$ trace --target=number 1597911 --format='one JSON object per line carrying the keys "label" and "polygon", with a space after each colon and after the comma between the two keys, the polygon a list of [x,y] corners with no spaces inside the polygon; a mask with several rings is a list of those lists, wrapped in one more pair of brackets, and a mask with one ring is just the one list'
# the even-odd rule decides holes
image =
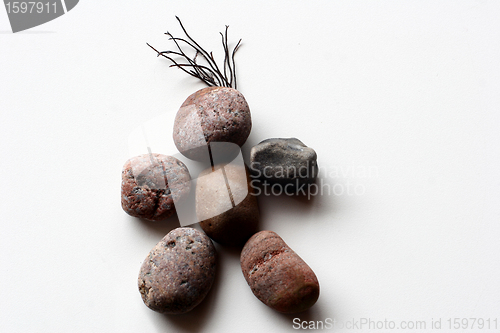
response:
{"label": "number 1597911", "polygon": [[490,319],[492,318],[452,318],[447,319],[449,329],[485,329],[487,330],[494,329],[494,330],[498,329],[498,319],[496,318]]}
{"label": "number 1597911", "polygon": [[39,13],[37,14],[46,13],[56,13],[57,9],[57,2],[16,2],[6,2],[5,4],[8,14],[27,13]]}

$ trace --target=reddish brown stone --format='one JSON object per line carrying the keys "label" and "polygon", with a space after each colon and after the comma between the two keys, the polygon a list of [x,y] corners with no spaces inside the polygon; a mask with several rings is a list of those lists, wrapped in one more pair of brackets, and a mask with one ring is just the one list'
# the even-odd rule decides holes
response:
{"label": "reddish brown stone", "polygon": [[168,233],[151,251],[142,264],[138,279],[138,286],[144,303],[151,309],[162,313],[175,314],[185,313],[193,309],[205,298],[212,286],[215,277],[216,259],[215,247],[209,238],[203,233],[193,228],[177,228]]}
{"label": "reddish brown stone", "polygon": [[182,200],[190,192],[190,176],[187,167],[180,161],[173,157],[154,153],[152,154],[146,154],[134,157],[128,160],[125,164],[122,171],[121,198],[122,208],[131,216],[143,218],[151,220],[161,220],[167,218],[175,213],[174,201]]}
{"label": "reddish brown stone", "polygon": [[240,262],[243,274],[254,295],[265,304],[279,312],[288,313],[294,313],[304,311],[314,305],[319,296],[319,283],[313,271],[274,231],[261,231],[252,236],[247,242],[242,250]]}
{"label": "reddish brown stone", "polygon": [[249,135],[252,127],[251,118],[249,107],[245,99],[241,93],[235,89],[224,87],[207,87],[196,92],[189,96],[183,104],[176,115],[173,132],[173,139],[176,146],[181,153],[190,159],[201,160],[207,158],[207,143],[214,142],[231,142],[241,147],[245,142]]}

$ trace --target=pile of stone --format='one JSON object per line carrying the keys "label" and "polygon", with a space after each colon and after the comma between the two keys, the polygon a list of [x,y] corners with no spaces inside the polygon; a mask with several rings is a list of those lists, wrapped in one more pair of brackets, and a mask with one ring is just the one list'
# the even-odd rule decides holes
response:
{"label": "pile of stone", "polygon": [[[227,246],[242,248],[240,261],[243,275],[255,296],[269,307],[284,313],[294,313],[308,310],[319,298],[319,283],[312,269],[273,231],[259,231],[259,206],[255,186],[280,186],[286,191],[315,182],[318,170],[315,151],[295,138],[265,140],[252,148],[249,165],[232,163],[250,134],[252,124],[249,106],[241,93],[233,88],[223,87],[209,87],[198,91],[188,97],[179,110],[174,123],[173,140],[180,153],[191,160],[207,162],[207,168],[197,176],[195,184],[195,207],[197,219],[203,232],[190,227],[179,227],[168,233],[151,251],[143,262],[138,279],[139,290],[145,304],[151,309],[162,313],[177,314],[188,312],[201,303],[212,287],[216,270],[216,249],[211,241]],[[155,153],[132,157],[125,163],[122,173],[121,199],[123,210],[132,216],[156,221],[165,219],[176,213],[176,204],[182,202],[192,190],[192,179],[185,164],[173,157]]]}

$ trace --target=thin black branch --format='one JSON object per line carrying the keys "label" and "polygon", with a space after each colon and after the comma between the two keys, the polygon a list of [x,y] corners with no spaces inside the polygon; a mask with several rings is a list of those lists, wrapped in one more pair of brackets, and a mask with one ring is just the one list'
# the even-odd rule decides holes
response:
{"label": "thin black branch", "polygon": [[[197,43],[187,32],[180,19],[176,17],[187,39],[173,36],[170,32],[165,33],[174,43],[178,51],[159,51],[149,44],[146,44],[150,47],[157,53],[157,56],[162,56],[167,59],[172,63],[169,67],[177,67],[189,75],[199,79],[209,86],[220,86],[237,88],[235,61],[235,54],[241,44],[241,38],[231,52],[228,45],[228,26],[226,25],[224,34],[220,33],[222,39],[222,43],[224,54],[224,59],[222,69],[222,73],[214,57],[213,52],[208,52]],[[196,54],[192,58],[183,51],[183,46],[187,46],[190,49],[194,50]],[[172,58],[173,55],[182,58],[181,62]],[[202,65],[196,61],[200,59],[208,65]]]}
{"label": "thin black branch", "polygon": [[[176,18],[180,25],[186,36],[196,47],[194,47],[190,44],[193,48],[201,52],[201,53],[207,61],[209,63],[210,67],[214,69],[215,74],[222,80],[219,81],[224,81],[224,77],[220,71],[218,66],[214,59],[212,52],[210,52],[210,58],[208,52],[203,49],[187,32],[186,29],[182,23],[180,18],[177,16],[174,18]],[[226,85],[223,86],[227,87]]]}
{"label": "thin black branch", "polygon": [[235,60],[234,58],[235,54],[239,48],[241,44],[242,39],[240,39],[235,47],[234,47],[231,58],[232,58],[233,72],[233,76],[231,80],[231,84],[233,81],[233,77],[234,79],[234,89],[237,89],[236,72]]}
{"label": "thin black branch", "polygon": [[[196,61],[195,59],[191,60],[184,52],[178,42],[179,41],[183,42],[194,48],[196,52],[195,58],[200,51],[196,48],[189,42],[181,38],[177,38],[173,37],[169,32],[165,33],[171,38],[168,39],[174,41],[174,42],[178,49],[182,54],[182,58],[183,57],[187,60],[189,64],[194,65],[196,65]],[[221,81],[216,72],[215,68],[209,63],[209,64],[211,68],[208,72],[202,71],[201,68],[196,67],[193,67],[197,72],[201,70],[201,73],[199,73],[199,76],[204,78],[208,77],[212,78],[211,82],[213,82],[217,81],[216,85],[220,85]],[[204,56],[203,53],[202,56]]]}
{"label": "thin black branch", "polygon": [[219,70],[216,62],[214,60],[212,55],[211,60],[210,62],[209,58],[209,54],[192,38],[191,37],[187,32],[179,17],[175,16],[187,38],[196,46],[195,49],[199,50],[205,57],[205,59],[209,62],[210,66],[210,67],[214,68],[216,73],[222,75]]}
{"label": "thin black branch", "polygon": [[173,37],[170,33],[165,33],[170,37],[169,40],[173,40],[176,45],[180,51],[184,54],[184,56],[188,62],[192,63],[196,63],[195,59],[191,60],[184,53],[179,45],[177,41],[180,41],[185,43],[195,50],[196,50],[196,53],[195,58],[197,57],[197,54],[201,54],[203,58],[207,62],[211,69],[211,75],[215,76],[215,77],[219,83],[219,85],[221,85],[222,79],[218,74],[217,72],[217,68],[213,66],[213,60],[209,58],[204,54],[207,52],[202,49],[199,49],[194,45],[188,41],[182,38]]}
{"label": "thin black branch", "polygon": [[154,47],[147,43],[147,45],[153,49],[153,50],[157,52],[157,56],[162,56],[166,58],[171,61],[174,65],[181,69],[188,74],[193,76],[197,77],[199,77],[191,72],[187,71],[178,64],[175,60],[171,58],[166,55],[165,56],[165,52],[161,52],[155,49]]}
{"label": "thin black branch", "polygon": [[227,37],[228,26],[226,24],[225,34],[220,33],[221,37],[222,37],[222,41],[224,52],[224,76],[227,80],[227,74],[226,69],[228,69],[230,74],[229,83],[228,81],[229,86],[232,86],[233,76],[233,72],[231,68],[231,64],[229,61],[229,53]]}

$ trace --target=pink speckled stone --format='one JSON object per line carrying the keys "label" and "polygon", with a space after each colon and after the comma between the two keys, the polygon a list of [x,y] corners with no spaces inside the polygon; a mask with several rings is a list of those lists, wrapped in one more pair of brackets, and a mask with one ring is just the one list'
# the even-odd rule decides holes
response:
{"label": "pink speckled stone", "polygon": [[314,305],[319,296],[319,284],[316,276],[312,270],[283,240],[279,235],[271,231],[260,231],[249,239],[242,250],[240,261],[243,274],[254,295],[265,304],[279,312],[288,313],[294,313],[304,311]]}
{"label": "pink speckled stone", "polygon": [[189,96],[183,104],[176,115],[173,132],[173,137],[175,145],[182,154],[191,159],[200,160],[208,156],[206,152],[207,143],[214,142],[229,142],[234,143],[241,147],[244,144],[250,133],[252,125],[249,107],[245,99],[241,93],[235,89],[223,87],[207,87],[196,92]]}
{"label": "pink speckled stone", "polygon": [[131,216],[153,220],[161,220],[167,218],[175,213],[175,209],[174,202],[181,200],[189,194],[191,179],[187,167],[180,161],[173,157],[154,153],[136,156],[128,160],[125,164],[122,171],[121,196],[122,209]]}

